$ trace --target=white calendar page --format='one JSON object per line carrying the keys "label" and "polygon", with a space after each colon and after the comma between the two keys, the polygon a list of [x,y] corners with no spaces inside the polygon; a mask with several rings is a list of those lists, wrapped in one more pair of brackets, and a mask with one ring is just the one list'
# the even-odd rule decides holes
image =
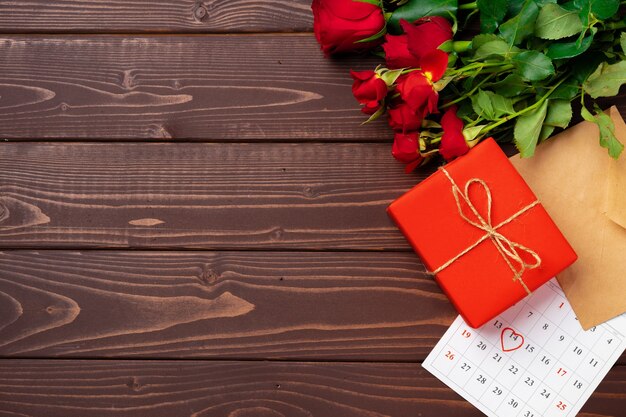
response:
{"label": "white calendar page", "polygon": [[617,360],[626,347],[626,314],[585,332],[580,325],[556,280],[553,279],[486,325],[478,329],[470,328],[459,316],[423,363],[424,367],[488,416],[499,417],[571,417],[575,416]]}

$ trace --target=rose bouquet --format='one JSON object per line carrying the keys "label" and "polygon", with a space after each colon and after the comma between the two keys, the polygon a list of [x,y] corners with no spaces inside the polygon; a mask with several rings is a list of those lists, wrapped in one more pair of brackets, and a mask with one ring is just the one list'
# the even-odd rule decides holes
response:
{"label": "rose bouquet", "polygon": [[[624,147],[615,136],[612,121],[591,99],[615,96],[626,79],[626,36],[623,32],[626,22],[618,0],[481,0],[461,4],[456,0],[313,0],[315,34],[326,55],[370,51],[384,59],[385,63],[370,71],[350,72],[354,80],[353,93],[370,121],[386,114],[394,136],[392,154],[410,171],[438,154],[448,161],[465,153],[481,139],[491,136],[501,141],[513,140],[523,157],[532,156],[537,144],[570,124],[575,102],[583,118],[598,124],[600,132],[600,145],[606,148],[611,157],[618,158]],[[460,29],[477,17],[481,32]]]}

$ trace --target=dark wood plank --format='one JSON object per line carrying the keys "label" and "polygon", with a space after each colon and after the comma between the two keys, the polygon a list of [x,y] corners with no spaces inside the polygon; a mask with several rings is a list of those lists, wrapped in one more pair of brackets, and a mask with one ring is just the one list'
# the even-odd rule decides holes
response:
{"label": "dark wood plank", "polygon": [[0,253],[0,356],[45,357],[273,358],[343,360],[422,360],[457,314],[412,253],[289,253],[261,252],[217,253],[195,252],[129,252],[10,251]]}
{"label": "dark wood plank", "polygon": [[365,119],[351,93],[350,68],[373,68],[380,60],[372,58],[354,57],[335,61],[324,59],[312,34],[287,35],[237,35],[133,37],[123,36],[12,36],[0,38],[0,137],[10,139],[31,138],[108,139],[268,140],[389,140],[392,135],[383,121],[366,126],[359,126]]}
{"label": "dark wood plank", "polygon": [[226,1],[212,0],[130,0],[123,2],[112,0],[17,0],[8,2],[0,2],[0,32],[9,33],[38,33],[68,33],[72,32],[93,33],[180,32],[261,32],[312,31],[312,14],[310,8],[311,0],[232,0]]}
{"label": "dark wood plank", "polygon": [[408,244],[386,214],[387,205],[422,179],[426,173],[405,175],[401,164],[391,158],[389,144],[227,144],[57,143],[0,143],[0,247],[113,247],[154,248],[189,247],[211,249],[287,248],[314,249],[410,250]]}
{"label": "dark wood plank", "polygon": [[[5,361],[0,361],[0,415],[8,417],[66,417],[96,415],[104,417],[125,415],[183,417],[306,417],[310,416],[373,417],[441,417],[480,417],[481,413],[417,364],[316,363],[157,361]],[[609,374],[582,410],[579,417],[597,417],[622,416],[626,393],[626,367],[616,367]]]}
{"label": "dark wood plank", "polygon": [[129,252],[7,251],[0,254],[0,353],[4,357],[85,357],[238,358],[259,359],[270,358],[342,360],[423,360],[457,314],[413,254],[407,253],[368,253],[184,252]]}

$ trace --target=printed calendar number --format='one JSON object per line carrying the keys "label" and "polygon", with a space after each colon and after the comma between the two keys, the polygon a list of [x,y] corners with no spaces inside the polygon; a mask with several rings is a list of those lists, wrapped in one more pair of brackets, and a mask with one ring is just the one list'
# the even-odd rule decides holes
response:
{"label": "printed calendar number", "polygon": [[535,414],[529,411],[526,411],[523,416],[524,417],[535,417]]}
{"label": "printed calendar number", "polygon": [[577,389],[582,389],[583,385],[579,380],[575,380],[573,384],[573,386]]}
{"label": "printed calendar number", "polygon": [[508,405],[512,406],[512,408],[517,408],[519,404],[515,399],[511,398],[509,402],[508,401]]}
{"label": "printed calendar number", "polygon": [[493,325],[494,325],[495,328],[500,329],[502,328],[503,323],[498,320],[496,320]]}
{"label": "printed calendar number", "polygon": [[466,338],[470,338],[472,333],[467,330],[463,330],[462,335],[462,336]]}
{"label": "printed calendar number", "polygon": [[547,389],[542,389],[542,393],[541,391],[540,395],[546,398],[549,398],[551,394],[551,393],[546,390]]}
{"label": "printed calendar number", "polygon": [[502,357],[499,353],[495,353],[495,354],[492,359],[499,363],[500,362],[501,362]]}
{"label": "printed calendar number", "polygon": [[445,357],[449,359],[450,360],[454,360],[455,356],[452,352],[448,350],[446,354],[445,353]]}
{"label": "printed calendar number", "polygon": [[478,342],[477,346],[479,349],[484,351],[485,350],[487,346],[483,341],[479,341],[479,344]]}
{"label": "printed calendar number", "polygon": [[529,386],[533,386],[535,382],[535,380],[529,377],[527,377],[524,382],[526,384]]}
{"label": "printed calendar number", "polygon": [[579,356],[583,353],[583,351],[580,347],[576,346],[575,346],[573,350],[574,353]]}
{"label": "printed calendar number", "polygon": [[561,368],[559,368],[557,372],[557,376],[558,375],[562,377],[566,375],[567,373],[567,371],[565,369]]}
{"label": "printed calendar number", "polygon": [[477,379],[475,380],[479,382],[479,383],[484,385],[486,382],[486,378],[481,374],[480,373]]}
{"label": "printed calendar number", "polygon": [[461,367],[462,370],[466,372],[470,370],[472,367],[470,365],[465,362],[464,362]]}
{"label": "printed calendar number", "polygon": [[550,362],[550,358],[548,358],[548,357],[544,355],[541,360],[541,362],[545,364],[545,365],[549,365],[551,361]]}
{"label": "printed calendar number", "polygon": [[508,371],[515,375],[518,373],[519,369],[519,368],[513,365],[512,364],[508,370],[510,370]]}
{"label": "printed calendar number", "polygon": [[525,347],[525,350],[529,352],[529,353],[533,353],[535,349],[535,347],[529,344],[528,343]]}
{"label": "printed calendar number", "polygon": [[498,388],[500,387],[495,387],[493,391],[491,392],[497,395],[498,396],[502,395],[502,389]]}
{"label": "printed calendar number", "polygon": [[561,410],[565,410],[567,406],[566,404],[561,401],[559,401],[556,405],[557,408]]}

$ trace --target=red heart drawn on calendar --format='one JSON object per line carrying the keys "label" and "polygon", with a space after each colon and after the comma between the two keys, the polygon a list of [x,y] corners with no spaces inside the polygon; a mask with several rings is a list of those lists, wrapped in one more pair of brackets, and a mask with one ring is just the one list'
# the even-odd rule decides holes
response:
{"label": "red heart drawn on calendar", "polygon": [[509,327],[507,327],[502,330],[501,335],[501,344],[503,352],[508,352],[516,350],[522,347],[524,343],[524,337],[519,333],[515,332],[515,330]]}

